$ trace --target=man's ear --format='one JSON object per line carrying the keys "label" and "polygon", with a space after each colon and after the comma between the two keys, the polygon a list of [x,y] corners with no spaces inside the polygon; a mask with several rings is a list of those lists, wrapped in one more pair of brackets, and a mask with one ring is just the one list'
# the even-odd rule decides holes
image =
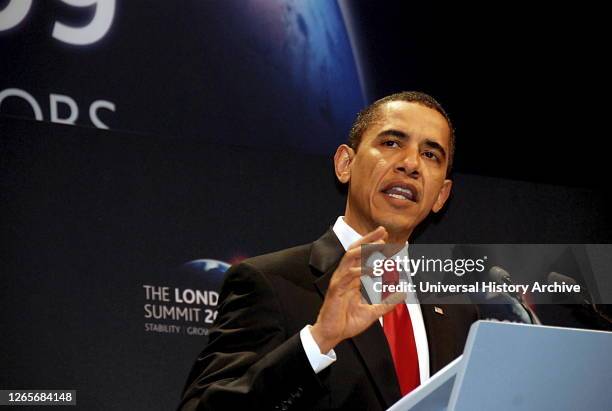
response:
{"label": "man's ear", "polygon": [[344,184],[349,182],[351,174],[351,165],[354,155],[354,150],[347,145],[343,144],[338,147],[334,156],[334,164],[335,172],[336,176],[340,182]]}
{"label": "man's ear", "polygon": [[444,205],[448,199],[450,195],[452,184],[452,180],[446,179],[443,183],[443,185],[439,192],[437,197],[433,205],[432,210],[435,214],[436,213],[441,210]]}

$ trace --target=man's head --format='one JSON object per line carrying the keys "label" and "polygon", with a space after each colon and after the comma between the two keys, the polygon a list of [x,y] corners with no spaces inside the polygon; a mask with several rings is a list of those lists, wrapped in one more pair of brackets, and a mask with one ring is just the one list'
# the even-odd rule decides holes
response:
{"label": "man's head", "polygon": [[349,184],[345,220],[362,235],[382,224],[389,233],[389,240],[396,242],[406,241],[414,229],[432,210],[436,212],[441,209],[449,196],[452,183],[447,177],[450,170],[454,146],[454,137],[451,123],[441,106],[431,96],[415,92],[405,92],[389,96],[375,102],[359,114],[351,130],[348,145],[344,144],[338,148],[334,157],[336,175],[341,182]]}
{"label": "man's head", "polygon": [[427,94],[416,91],[406,91],[397,93],[381,98],[359,112],[350,130],[347,145],[357,151],[364,132],[371,124],[380,119],[380,112],[379,108],[390,101],[401,101],[417,103],[439,112],[446,120],[449,126],[450,132],[450,149],[446,175],[449,177],[451,172],[454,155],[455,143],[455,136],[451,121],[445,110],[434,98]]}

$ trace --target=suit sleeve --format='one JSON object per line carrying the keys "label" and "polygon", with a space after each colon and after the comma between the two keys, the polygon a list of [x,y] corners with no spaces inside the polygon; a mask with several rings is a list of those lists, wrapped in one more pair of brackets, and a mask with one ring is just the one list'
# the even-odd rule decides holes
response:
{"label": "suit sleeve", "polygon": [[243,263],[231,268],[228,272],[221,291],[218,317],[209,334],[209,342],[196,361],[189,376],[179,410],[276,409],[305,409],[324,394],[325,390],[309,363],[301,343],[299,333],[288,335],[284,315],[275,292],[268,279],[255,268]]}

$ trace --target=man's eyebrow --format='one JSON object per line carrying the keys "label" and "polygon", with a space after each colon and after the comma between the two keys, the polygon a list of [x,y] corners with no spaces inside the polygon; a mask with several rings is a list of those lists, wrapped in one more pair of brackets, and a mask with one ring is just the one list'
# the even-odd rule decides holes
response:
{"label": "man's eyebrow", "polygon": [[443,146],[436,141],[428,138],[423,143],[426,147],[440,151],[443,157],[446,158],[446,151]]}
{"label": "man's eyebrow", "polygon": [[393,129],[388,129],[380,132],[377,136],[378,138],[385,137],[394,137],[402,139],[406,139],[410,136],[409,135],[399,130]]}
{"label": "man's eyebrow", "polygon": [[[377,136],[377,138],[390,137],[395,137],[404,140],[409,138],[410,136],[406,133],[402,131],[394,129],[388,129],[380,132]],[[447,154],[443,146],[435,140],[428,138],[426,138],[423,143],[424,146],[433,149],[438,150],[445,159]]]}

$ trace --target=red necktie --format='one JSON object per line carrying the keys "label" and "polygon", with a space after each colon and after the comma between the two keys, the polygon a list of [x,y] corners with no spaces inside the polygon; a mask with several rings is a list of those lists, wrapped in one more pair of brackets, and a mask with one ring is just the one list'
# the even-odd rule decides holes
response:
{"label": "red necktie", "polygon": [[[393,310],[384,315],[383,320],[383,327],[392,356],[402,395],[406,395],[420,384],[419,367],[416,345],[411,320],[405,303],[398,303]],[[382,279],[384,284],[393,284],[397,285],[399,282],[399,273],[394,270],[389,272],[385,271]],[[389,293],[383,292],[382,299],[386,298]]]}

